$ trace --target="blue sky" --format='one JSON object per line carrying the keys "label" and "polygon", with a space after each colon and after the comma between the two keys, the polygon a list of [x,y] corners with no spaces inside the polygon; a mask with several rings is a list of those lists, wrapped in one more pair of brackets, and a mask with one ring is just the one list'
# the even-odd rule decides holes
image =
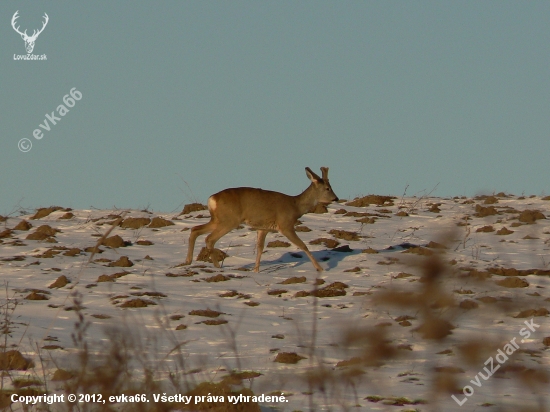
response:
{"label": "blue sky", "polygon": [[[20,206],[28,209],[53,205],[76,208],[145,208],[172,212],[195,199],[205,202],[209,195],[227,187],[254,186],[296,195],[309,185],[303,167],[330,166],[331,184],[341,199],[370,193],[401,195],[407,186],[409,196],[436,187],[435,196],[471,195],[500,191],[518,194],[549,194],[550,114],[550,2],[544,1],[169,1],[4,1],[0,3],[0,214],[8,214]],[[12,15],[19,9],[18,25],[30,34],[41,26],[44,12],[49,15],[49,23],[37,39],[33,54],[48,56],[46,61],[14,61],[14,55],[26,55],[23,39],[11,28]],[[73,87],[83,96],[39,141],[32,134],[60,104]],[[25,137],[32,141],[32,149],[25,154],[18,149],[18,142]]]}

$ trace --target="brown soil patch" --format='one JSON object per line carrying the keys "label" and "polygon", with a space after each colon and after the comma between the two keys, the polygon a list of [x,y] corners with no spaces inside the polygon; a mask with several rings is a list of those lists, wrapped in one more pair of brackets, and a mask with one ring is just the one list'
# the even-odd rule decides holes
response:
{"label": "brown soil patch", "polygon": [[308,213],[320,214],[327,213],[328,211],[327,205],[322,203],[319,203],[307,212]]}
{"label": "brown soil patch", "polygon": [[479,217],[485,217],[499,214],[496,208],[493,206],[484,207],[478,204],[476,204],[475,208],[476,214],[475,212],[474,216]]}
{"label": "brown soil patch", "polygon": [[360,219],[355,220],[357,221],[356,222],[364,224],[374,224],[376,221],[377,220],[373,217],[364,217]]}
{"label": "brown soil patch", "polygon": [[484,201],[483,203],[486,204],[494,204],[498,203],[498,198],[495,196],[487,196]]}
{"label": "brown soil patch", "polygon": [[323,244],[328,248],[334,248],[336,247],[341,243],[333,239],[327,238],[319,238],[308,242],[313,245]]}
{"label": "brown soil patch", "polygon": [[295,229],[296,232],[311,232],[311,229],[305,226],[296,226]]}
{"label": "brown soil patch", "polygon": [[275,295],[279,296],[285,293],[288,293],[288,290],[282,289],[274,289],[272,290],[267,291],[267,292],[268,295],[275,296]]}
{"label": "brown soil patch", "polygon": [[268,242],[267,247],[277,248],[275,247],[289,247],[291,244],[288,242],[279,240],[275,240],[275,241]]}
{"label": "brown soil patch", "polygon": [[208,317],[211,318],[215,318],[225,313],[209,309],[204,309],[206,310],[193,310],[189,312],[189,315],[198,316]]}
{"label": "brown soil patch", "polygon": [[110,319],[111,317],[111,316],[103,314],[92,314],[91,316],[98,319]]}
{"label": "brown soil patch", "polygon": [[67,256],[72,257],[80,255],[80,254],[82,251],[81,249],[77,248],[71,248],[63,253],[64,256]]}
{"label": "brown soil patch", "polygon": [[251,301],[247,301],[249,302],[244,302],[244,304],[249,306],[252,307],[259,306],[260,304],[259,302]]}
{"label": "brown soil patch", "polygon": [[292,284],[303,283],[307,280],[305,276],[301,276],[303,277],[292,277],[284,280],[284,281],[278,283],[281,284]]}
{"label": "brown soil patch", "polygon": [[495,282],[497,285],[509,288],[517,288],[528,287],[529,283],[525,280],[515,276],[511,276],[506,278]]}
{"label": "brown soil patch", "polygon": [[31,229],[32,227],[32,225],[25,220],[21,220],[13,229],[14,230],[23,231],[27,231]]}
{"label": "brown soil patch", "polygon": [[181,325],[176,326],[175,330],[184,330],[188,328],[188,326],[184,324],[179,324]]}
{"label": "brown soil patch", "polygon": [[12,233],[12,230],[8,229],[6,229],[0,232],[0,239],[5,238],[11,237]]}
{"label": "brown soil patch", "polygon": [[343,271],[345,272],[356,273],[361,272],[362,269],[361,268],[356,266],[356,267],[349,269]]}
{"label": "brown soil patch", "polygon": [[522,270],[514,268],[506,268],[497,267],[493,268],[489,268],[488,271],[489,273],[498,275],[503,276],[525,276],[529,275],[546,276],[550,276],[550,270],[540,269],[526,269]]}
{"label": "brown soil patch", "polygon": [[70,283],[69,279],[64,275],[62,275],[56,279],[52,284],[47,287],[50,288],[61,288],[65,286],[69,283]]}
{"label": "brown soil patch", "polygon": [[295,364],[299,362],[299,361],[303,359],[307,359],[308,358],[299,355],[294,352],[289,353],[287,352],[280,352],[282,353],[278,353],[274,361],[274,362],[290,364]]}
{"label": "brown soil patch", "polygon": [[456,289],[452,291],[458,294],[474,294],[474,292],[472,290],[468,289]]}
{"label": "brown soil patch", "polygon": [[419,247],[413,247],[406,250],[401,253],[411,253],[424,256],[430,256],[434,254],[435,253],[431,250],[424,247]]}
{"label": "brown soil patch", "polygon": [[514,233],[514,231],[510,230],[505,227],[502,228],[496,232],[496,235],[508,235]]}
{"label": "brown soil patch", "polygon": [[402,272],[392,278],[396,279],[407,278],[413,276],[413,275],[408,273]]}
{"label": "brown soil patch", "polygon": [[57,369],[54,373],[52,379],[50,380],[55,381],[66,381],[75,377],[75,374],[69,371],[62,369]]}
{"label": "brown soil patch", "polygon": [[116,279],[129,274],[129,272],[127,272],[123,271],[125,272],[119,272],[109,275],[104,274],[99,276],[96,282],[100,283],[101,282],[114,282]]}
{"label": "brown soil patch", "polygon": [[103,253],[104,250],[103,250],[96,246],[92,246],[84,249],[85,252],[90,253],[98,254]]}
{"label": "brown soil patch", "polygon": [[147,240],[140,240],[136,242],[137,245],[148,246],[155,244],[151,241]]}
{"label": "brown soil patch", "polygon": [[[542,343],[546,346],[550,346],[550,337],[544,337]],[[548,200],[550,200],[549,198]]]}
{"label": "brown soil patch", "polygon": [[360,239],[359,234],[358,236],[357,232],[353,232],[333,229],[329,231],[329,235],[330,234],[339,239],[341,239],[351,241],[359,241]]}
{"label": "brown soil patch", "polygon": [[344,214],[344,217],[359,217],[374,216],[371,214],[372,213],[351,211]]}
{"label": "brown soil patch", "polygon": [[149,225],[151,221],[151,219],[147,218],[134,218],[130,217],[123,220],[119,227],[123,228],[138,229],[145,226]]}
{"label": "brown soil patch", "polygon": [[359,207],[364,207],[373,204],[377,206],[394,206],[393,200],[397,197],[389,196],[372,195],[368,195],[363,197],[355,199],[345,204],[348,206]]}
{"label": "brown soil patch", "polygon": [[190,204],[186,204],[183,209],[180,215],[184,215],[189,214],[193,212],[205,210],[208,210],[207,206],[199,203],[192,203]]}
{"label": "brown soil patch", "polygon": [[455,327],[449,322],[443,319],[437,318],[433,318],[428,320],[420,326],[413,330],[420,333],[424,339],[435,339],[437,340],[442,339],[449,335]]}
{"label": "brown soil patch", "polygon": [[230,290],[232,291],[225,292],[218,295],[220,297],[234,297],[240,295],[238,294],[240,293],[235,290]]}
{"label": "brown soil patch", "polygon": [[125,308],[139,308],[146,307],[150,305],[157,305],[156,303],[150,300],[138,298],[134,299],[132,299],[125,302],[118,307]]}
{"label": "brown soil patch", "polygon": [[473,300],[469,299],[464,299],[466,300],[461,301],[459,305],[460,308],[468,310],[475,309],[479,307],[479,304]]}
{"label": "brown soil patch", "polygon": [[187,271],[180,273],[166,273],[166,275],[164,276],[171,277],[190,277],[194,276],[198,274],[198,272],[190,270],[187,270]]}
{"label": "brown soil patch", "polygon": [[40,258],[52,258],[57,255],[61,253],[59,250],[48,249],[40,255],[35,255],[35,257]]}
{"label": "brown soil patch", "polygon": [[147,291],[145,292],[135,292],[129,293],[133,296],[146,296],[158,298],[163,297],[167,297],[167,295],[161,292],[155,291],[150,291],[152,292]]}
{"label": "brown soil patch", "polygon": [[376,250],[370,247],[369,248],[362,250],[361,254],[362,253],[371,254],[376,254],[380,253]]}
{"label": "brown soil patch", "polygon": [[348,293],[344,290],[349,287],[347,284],[340,282],[334,282],[324,287],[310,292],[309,291],[309,295],[318,297],[319,298],[331,297],[340,296],[344,296]]}
{"label": "brown soil patch", "polygon": [[29,234],[26,238],[28,240],[44,240],[52,236],[55,236],[56,233],[61,231],[51,227],[48,225],[43,225],[39,227],[33,233]]}
{"label": "brown soil patch", "polygon": [[198,323],[201,323],[207,325],[218,325],[227,324],[228,322],[227,320],[221,319],[209,319]]}
{"label": "brown soil patch", "polygon": [[74,216],[74,214],[70,212],[68,212],[66,213],[59,218],[61,221],[61,219],[66,220],[72,219]]}
{"label": "brown soil patch", "polygon": [[210,283],[213,282],[221,282],[230,280],[230,277],[226,276],[222,274],[218,274],[216,275],[205,279],[203,280]]}
{"label": "brown soil patch", "polygon": [[482,227],[477,229],[476,232],[486,233],[493,232],[496,230],[490,225],[486,225]]}
{"label": "brown soil patch", "polygon": [[58,345],[45,345],[41,347],[43,348],[41,349],[49,350],[64,349],[64,348]]}
{"label": "brown soil patch", "polygon": [[[198,261],[211,262],[211,260],[210,253],[206,247],[203,247],[199,253],[196,260]],[[217,258],[218,262],[221,262],[226,259],[229,255],[219,249],[215,248],[212,253],[214,253]]]}
{"label": "brown soil patch", "polygon": [[119,235],[114,235],[103,240],[102,245],[113,248],[126,247],[129,243],[125,242]]}
{"label": "brown soil patch", "polygon": [[127,256],[121,256],[117,261],[109,263],[107,266],[110,267],[131,267],[134,265],[132,261],[131,262]]}
{"label": "brown soil patch", "polygon": [[234,372],[229,375],[224,376],[222,380],[222,382],[233,385],[239,385],[241,384],[243,380],[248,380],[253,379],[257,377],[262,376],[262,374],[258,372],[248,371],[244,371],[242,372]]}
{"label": "brown soil patch", "polygon": [[34,292],[32,292],[23,299],[27,300],[49,300],[49,297],[43,294],[32,291]]}
{"label": "brown soil patch", "polygon": [[344,367],[360,365],[364,363],[363,359],[362,359],[358,357],[354,357],[348,360],[339,361],[336,365],[336,367]]}
{"label": "brown soil patch", "polygon": [[151,228],[160,228],[168,226],[175,225],[172,221],[165,219],[161,217],[154,217],[148,227]]}
{"label": "brown soil patch", "polygon": [[426,246],[426,247],[434,249],[446,249],[448,248],[444,245],[440,243],[432,241],[430,241]]}
{"label": "brown soil patch", "polygon": [[30,219],[33,220],[39,219],[47,216],[53,212],[58,210],[62,210],[64,208],[56,206],[51,206],[53,207],[45,208],[38,208],[36,212]]}
{"label": "brown soil patch", "polygon": [[19,351],[15,350],[8,350],[10,351],[0,352],[0,370],[6,371],[9,370],[26,370],[35,366],[32,361],[24,357]]}
{"label": "brown soil patch", "polygon": [[514,316],[514,318],[527,318],[543,316],[547,316],[550,312],[545,308],[541,308],[536,310],[534,309],[529,309],[521,311],[518,315]]}
{"label": "brown soil patch", "polygon": [[525,211],[521,212],[518,218],[520,222],[531,224],[536,222],[536,220],[545,219],[546,219],[545,215],[539,211],[537,210],[523,210]]}

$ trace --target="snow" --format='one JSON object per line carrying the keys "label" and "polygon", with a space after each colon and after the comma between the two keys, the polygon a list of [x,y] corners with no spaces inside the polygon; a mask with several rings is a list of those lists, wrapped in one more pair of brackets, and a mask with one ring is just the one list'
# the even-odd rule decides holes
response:
{"label": "snow", "polygon": [[[217,381],[234,369],[259,372],[263,375],[245,382],[257,395],[283,390],[289,402],[271,405],[278,410],[309,410],[309,387],[302,377],[312,368],[331,370],[336,381],[327,383],[325,395],[318,387],[313,387],[315,410],[344,409],[360,403],[360,410],[400,410],[405,409],[463,411],[478,409],[485,402],[508,408],[530,405],[525,399],[527,393],[535,404],[537,386],[526,386],[511,372],[487,379],[461,407],[448,394],[434,388],[443,374],[434,372],[435,366],[456,366],[465,371],[453,375],[460,389],[483,370],[485,358],[496,355],[496,349],[477,363],[467,364],[459,354],[458,345],[473,339],[503,343],[520,337],[519,332],[531,318],[513,318],[523,309],[547,307],[548,275],[519,275],[530,284],[525,288],[505,288],[493,283],[506,277],[496,275],[478,282],[462,268],[482,270],[493,267],[524,269],[548,269],[550,225],[544,218],[532,224],[518,224],[519,210],[538,210],[548,217],[550,202],[539,197],[521,198],[508,195],[493,205],[501,214],[475,218],[475,204],[484,205],[482,200],[404,197],[393,200],[394,205],[355,207],[332,203],[327,214],[305,214],[300,221],[312,231],[297,233],[326,271],[318,274],[305,254],[294,247],[265,247],[259,274],[241,269],[254,267],[256,233],[247,227],[230,232],[215,245],[229,255],[218,270],[210,263],[194,261],[190,266],[179,266],[185,261],[189,228],[208,221],[208,211],[194,212],[185,216],[129,210],[124,217],[164,217],[175,224],[160,228],[123,229],[116,226],[108,236],[118,235],[132,245],[119,248],[101,247],[105,252],[92,256],[87,252],[65,257],[63,250],[52,258],[37,257],[53,247],[91,248],[108,229],[121,210],[72,210],[73,219],[59,220],[67,212],[61,209],[34,221],[31,215],[11,216],[1,225],[11,229],[23,219],[34,225],[29,231],[15,231],[0,244],[0,275],[6,291],[1,303],[17,301],[7,342],[35,361],[38,376],[43,365],[49,378],[57,366],[52,361],[36,362],[36,348],[53,343],[63,348],[47,351],[58,365],[70,369],[76,350],[71,336],[77,317],[65,308],[72,306],[75,291],[82,295],[83,314],[91,324],[86,338],[92,350],[109,341],[105,331],[117,326],[140,342],[155,342],[147,356],[175,366],[170,350],[181,341],[186,370],[201,369],[195,376],[196,381]],[[413,309],[381,303],[380,296],[387,291],[419,291],[423,264],[433,257],[405,253],[404,244],[426,246],[431,240],[448,245],[440,259],[448,265],[439,287],[453,297],[453,306],[433,310],[457,327],[442,340],[425,339],[414,329],[422,324],[422,315]],[[382,359],[379,367],[359,366],[366,373],[358,378],[355,388],[346,384],[342,375],[346,369],[335,364],[363,354],[366,346],[345,346],[345,337],[351,332],[368,328],[386,333],[391,345],[409,345],[412,350],[400,349],[396,358]],[[533,318],[539,326],[520,346],[523,351],[514,361],[529,369],[548,367],[548,350],[541,341],[550,335],[545,315]],[[336,239],[353,250],[348,254],[309,243],[316,238],[332,238],[332,228],[359,233],[360,241]],[[345,295],[325,298],[295,297],[297,291],[312,291],[317,277],[327,282],[318,288],[340,281],[348,285]],[[428,400],[428,404],[393,406],[370,402],[364,398],[370,395]],[[57,243],[24,239],[42,224],[61,230],[54,237]],[[227,324],[209,325],[201,322],[211,318],[190,315],[191,310],[218,310]],[[499,298],[499,304],[479,302],[479,307],[467,311],[456,306],[461,301],[485,296]],[[334,213],[339,209],[376,215],[374,224],[357,223],[357,217]],[[294,352],[306,358],[294,365],[273,362],[280,352]],[[158,304],[139,308],[123,308],[119,305],[138,296]],[[49,291],[49,300],[25,300],[30,288]],[[135,264],[131,267],[107,267],[108,261],[116,260],[125,255]],[[72,282],[58,290],[47,287],[63,274]],[[130,272],[112,282],[97,282],[99,276]],[[401,326],[393,319],[402,315],[414,316],[409,327]],[[221,273],[230,279],[225,282],[205,282],[207,278]],[[279,284],[288,278],[306,276],[306,283]],[[507,236],[495,234],[502,226],[515,231]],[[159,292],[166,297],[130,295],[145,292]],[[266,241],[287,240],[279,234],[269,234]],[[475,230],[490,224],[496,231],[484,233]],[[195,258],[204,243],[204,236],[197,240]],[[233,289],[239,295],[231,297],[218,296]],[[197,272],[189,277],[170,277],[165,274],[183,274]],[[473,293],[462,295],[452,291],[469,288]],[[150,240],[153,246],[137,245],[138,240]],[[279,295],[268,295],[274,289],[286,289]],[[367,248],[377,250],[378,254],[360,253]],[[507,297],[517,306],[501,305]],[[50,383],[50,391],[61,387],[60,383]],[[440,204],[438,212],[429,211],[433,204]],[[436,354],[450,348],[454,355]],[[413,276],[395,278],[402,271]],[[409,216],[396,216],[399,211],[407,211]],[[175,330],[180,323],[188,327],[184,330]],[[247,306],[245,302],[258,302],[258,306]],[[11,371],[12,376],[29,372]],[[102,320],[91,315],[107,315]],[[390,326],[374,326],[386,321]],[[20,255],[24,260],[11,260]]]}

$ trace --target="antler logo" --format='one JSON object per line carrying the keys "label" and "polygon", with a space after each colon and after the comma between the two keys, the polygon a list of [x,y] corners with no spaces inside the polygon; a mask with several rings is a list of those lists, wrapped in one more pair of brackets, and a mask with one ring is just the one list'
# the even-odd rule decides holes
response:
{"label": "antler logo", "polygon": [[46,26],[49,20],[48,14],[44,13],[45,20],[41,29],[39,30],[34,30],[32,36],[27,36],[27,29],[23,32],[19,31],[19,26],[16,27],[16,20],[19,18],[18,11],[16,11],[12,18],[11,24],[14,30],[21,35],[22,38],[25,42],[25,47],[28,54],[32,53],[34,48],[36,39]]}

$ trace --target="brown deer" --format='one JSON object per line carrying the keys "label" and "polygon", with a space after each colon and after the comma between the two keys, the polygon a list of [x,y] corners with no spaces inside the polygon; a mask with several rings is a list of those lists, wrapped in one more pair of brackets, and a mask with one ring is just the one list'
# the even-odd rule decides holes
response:
{"label": "brown deer", "polygon": [[309,168],[305,167],[306,175],[311,181],[310,186],[298,196],[291,196],[277,192],[248,187],[230,188],[219,192],[209,197],[208,206],[212,218],[208,223],[193,227],[190,232],[188,253],[185,265],[192,262],[195,243],[198,236],[210,233],[206,238],[206,246],[215,267],[220,267],[217,255],[214,251],[215,243],[223,236],[243,223],[257,230],[257,253],[254,271],[258,273],[261,258],[267,233],[278,231],[307,254],[317,271],[323,270],[301,239],[297,236],[294,226],[299,218],[319,203],[330,203],[338,200],[329,183],[327,167],[321,167],[322,179]]}

